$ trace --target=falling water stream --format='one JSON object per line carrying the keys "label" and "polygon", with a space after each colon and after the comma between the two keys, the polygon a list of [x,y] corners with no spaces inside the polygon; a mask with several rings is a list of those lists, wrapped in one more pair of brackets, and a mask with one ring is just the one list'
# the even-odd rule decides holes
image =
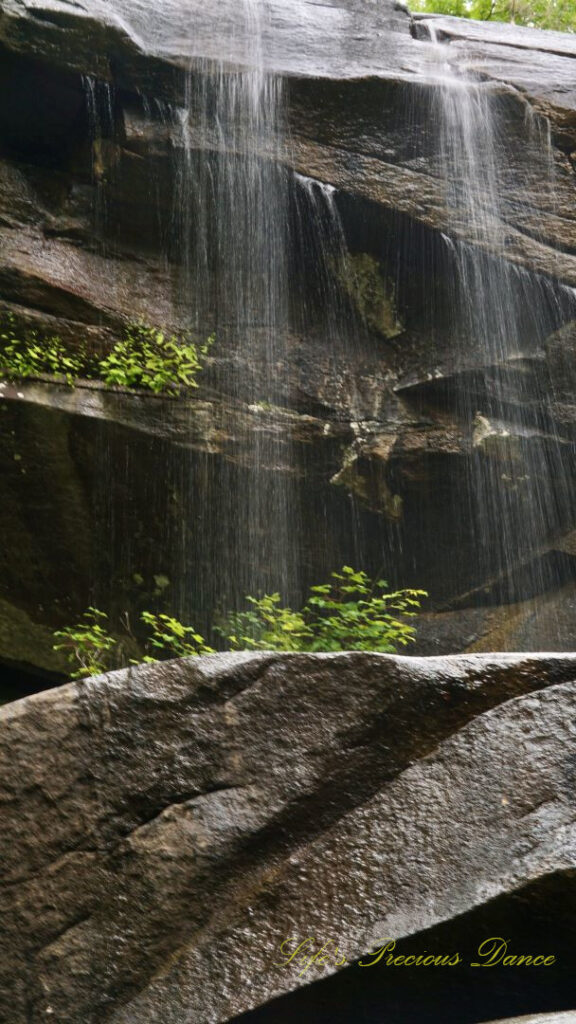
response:
{"label": "falling water stream", "polygon": [[[452,298],[455,333],[460,335],[464,349],[458,356],[462,365],[482,366],[460,398],[459,413],[468,424],[473,450],[469,491],[476,536],[476,566],[471,577],[493,583],[497,600],[507,602],[538,594],[551,586],[555,571],[543,555],[544,546],[570,522],[570,495],[562,460],[562,446],[568,442],[559,438],[546,408],[552,399],[542,345],[561,306],[575,306],[572,292],[553,281],[526,271],[506,257],[510,221],[525,206],[526,168],[538,168],[538,179],[554,198],[554,161],[548,124],[513,90],[469,74],[450,63],[450,46],[433,39],[437,58],[437,83],[432,111],[438,133],[439,169],[445,182],[448,224],[452,236],[446,237],[454,267]],[[507,112],[512,104],[524,107],[524,140],[521,154],[515,153],[507,135]]]}
{"label": "falling water stream", "polygon": [[[241,607],[244,596],[270,589],[292,594],[297,582],[299,514],[291,498],[292,461],[289,426],[283,398],[288,324],[287,277],[288,205],[287,176],[280,159],[284,138],[284,89],[282,79],[264,69],[263,38],[268,8],[258,0],[242,0],[233,46],[241,62],[237,68],[213,60],[193,61],[186,77],[186,103],[181,115],[182,144],[176,217],[182,233],[183,289],[187,295],[193,324],[199,336],[215,335],[218,354],[217,387],[223,397],[221,429],[231,435],[246,434],[236,466],[214,465],[207,471],[205,508],[219,510],[216,523],[201,518],[195,546],[210,548],[209,559],[226,561],[226,587],[207,599],[229,608]],[[198,494],[189,494],[190,507],[198,507]]]}

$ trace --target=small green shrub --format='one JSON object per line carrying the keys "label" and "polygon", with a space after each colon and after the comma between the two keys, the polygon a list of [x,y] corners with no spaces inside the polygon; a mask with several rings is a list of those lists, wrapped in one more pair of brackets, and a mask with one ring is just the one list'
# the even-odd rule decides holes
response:
{"label": "small green shrub", "polygon": [[74,625],[55,632],[54,637],[61,642],[54,644],[54,650],[65,652],[69,663],[77,668],[71,673],[72,680],[100,674],[110,669],[110,653],[116,646],[118,642],[106,629],[103,624],[107,619],[107,615],[100,610],[90,606],[84,613],[80,621]]}
{"label": "small green shrub", "polygon": [[204,360],[214,340],[213,335],[200,347],[191,341],[182,342],[174,335],[167,337],[161,332],[145,325],[139,325],[129,329],[125,338],[117,342],[110,353],[98,363],[98,374],[104,383],[129,388],[140,388],[158,392],[182,388],[198,387],[196,377],[202,368]]}
{"label": "small green shrub", "polygon": [[[214,649],[207,645],[205,640],[193,627],[184,625],[177,619],[166,614],[154,614],[150,612],[142,612],[141,619],[151,630],[148,645],[170,657],[178,658],[203,655],[215,653]],[[152,662],[157,660],[148,654],[143,661]]]}
{"label": "small green shrub", "polygon": [[510,22],[519,25],[566,32],[574,32],[576,27],[574,0],[410,0],[409,5],[411,11],[449,15],[484,21]]}
{"label": "small green shrub", "polygon": [[[126,665],[126,657],[123,644],[108,632],[104,625],[108,617],[103,611],[91,606],[83,614],[79,622],[74,625],[55,632],[54,636],[58,643],[54,644],[54,650],[64,651],[70,664],[75,667],[71,675],[72,680],[107,672],[113,667],[122,667]],[[178,658],[216,653],[193,627],[185,626],[174,617],[164,614],[157,615],[149,612],[142,612],[141,621],[149,628],[150,634],[146,642],[146,648],[155,650],[167,658]],[[134,642],[127,615],[123,621],[127,637]],[[141,660],[148,663],[159,660],[147,653]],[[113,650],[117,664],[113,666],[111,655]],[[140,663],[132,659],[131,664]]]}
{"label": "small green shrub", "polygon": [[415,616],[420,607],[420,598],[428,595],[423,590],[405,589],[389,592],[387,582],[382,579],[371,581],[366,573],[344,565],[341,571],[332,573],[330,583],[313,587],[303,614],[310,622],[314,640],[308,649],[312,651],[362,650],[386,652],[393,652],[415,640],[415,628],[404,620]]}
{"label": "small green shrub", "polygon": [[220,632],[226,636],[233,649],[259,649],[322,652],[349,650],[360,650],[392,653],[415,640],[415,627],[405,620],[415,616],[420,606],[420,598],[427,595],[424,590],[406,589],[388,592],[386,580],[371,581],[366,573],[344,566],[341,571],[332,573],[330,582],[312,587],[307,602],[299,613],[280,605],[280,594],[266,595],[259,599],[248,597],[252,610],[230,616]]}
{"label": "small green shrub", "polygon": [[16,330],[14,318],[10,314],[4,318],[0,333],[0,375],[17,380],[49,374],[62,378],[72,387],[78,377],[100,380],[107,385],[149,390],[155,393],[198,387],[196,378],[214,341],[213,335],[201,345],[175,335],[166,336],[163,332],[144,324],[130,326],[105,357],[98,359],[89,355],[85,345],[79,344],[72,349],[68,347],[57,336],[40,339],[36,331],[28,331],[23,335]]}
{"label": "small green shrub", "polygon": [[[427,595],[424,590],[406,589],[389,592],[385,580],[371,581],[366,573],[344,566],[341,571],[332,573],[328,583],[312,587],[307,602],[299,612],[283,606],[278,593],[257,598],[248,596],[249,610],[229,614],[217,630],[232,650],[270,650],[288,652],[328,652],[356,650],[392,653],[415,639],[415,628],[407,620],[415,616],[420,607],[420,598]],[[55,650],[66,651],[70,664],[77,666],[71,678],[76,679],[110,670],[112,650],[119,662],[125,657],[122,644],[105,629],[106,614],[91,606],[76,625],[56,632]],[[148,630],[144,662],[160,660],[205,655],[215,653],[201,634],[172,616],[144,611],[140,618]],[[132,640],[128,619],[125,615],[124,627]]]}
{"label": "small green shrub", "polygon": [[307,650],[313,635],[301,612],[294,612],[289,608],[280,606],[281,598],[279,592],[259,599],[250,596],[246,599],[252,606],[252,610],[231,614],[226,618],[224,626],[218,628],[218,632],[227,640],[232,650],[263,650],[296,651]]}
{"label": "small green shrub", "polygon": [[5,319],[0,336],[0,373],[10,378],[21,379],[49,374],[63,377],[71,387],[83,370],[86,360],[85,351],[81,347],[75,352],[68,350],[59,337],[55,336],[40,340],[36,331],[32,330],[26,333],[26,337],[19,336],[15,329],[13,317],[9,315]]}

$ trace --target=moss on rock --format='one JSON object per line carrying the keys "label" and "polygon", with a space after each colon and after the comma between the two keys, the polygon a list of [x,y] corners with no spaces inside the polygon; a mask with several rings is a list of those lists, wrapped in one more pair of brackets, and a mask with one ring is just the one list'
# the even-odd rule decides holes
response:
{"label": "moss on rock", "polygon": [[26,664],[49,672],[66,673],[68,668],[65,656],[53,649],[54,640],[52,630],[47,626],[34,622],[24,610],[0,598],[0,659],[19,664]]}
{"label": "moss on rock", "polygon": [[369,328],[390,340],[402,333],[405,329],[396,310],[394,284],[387,278],[379,261],[367,253],[361,252],[349,256],[339,262],[337,268],[337,275],[356,310]]}

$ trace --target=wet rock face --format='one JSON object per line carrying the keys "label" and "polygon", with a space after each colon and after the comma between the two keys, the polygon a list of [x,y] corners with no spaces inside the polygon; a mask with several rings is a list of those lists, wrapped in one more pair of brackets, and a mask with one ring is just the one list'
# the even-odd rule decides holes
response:
{"label": "wet rock face", "polygon": [[[275,458],[265,471],[289,475],[302,523],[303,589],[357,554],[376,573],[384,562],[391,582],[427,587],[439,607],[497,606],[535,596],[523,584],[527,564],[542,563],[541,590],[573,581],[574,429],[571,291],[550,302],[547,279],[576,284],[574,245],[574,43],[569,37],[449,19],[417,19],[390,3],[361,0],[320,4],[304,1],[272,6],[264,31],[267,67],[283,76],[290,144],[281,155],[290,199],[290,326],[284,362],[277,367],[283,411],[265,408],[266,379],[260,361],[239,359],[225,321],[192,401],[181,404],[38,384],[4,390],[3,484],[0,657],[21,662],[26,650],[14,642],[15,623],[28,622],[40,641],[23,661],[53,668],[48,631],[79,614],[90,600],[112,601],[101,580],[111,578],[118,612],[154,603],[156,574],[178,582],[166,596],[183,615],[202,623],[225,594],[225,569],[216,568],[223,539],[210,531],[223,487],[253,487],[252,439],[258,433],[279,439]],[[0,7],[0,322],[9,314],[18,328],[86,344],[101,353],[136,319],[177,331],[188,325],[190,285],[181,265],[182,234],[166,229],[176,218],[183,137],[176,109],[184,98],[184,54],[193,55],[193,76],[206,72],[205,58],[237,60],[246,41],[237,25],[241,4],[223,5],[217,34],[205,3],[178,4],[157,24],[127,0],[113,7],[93,0],[80,7],[53,1],[2,0]],[[437,133],[432,129],[438,85],[438,54],[429,41],[432,21],[456,70],[471,70],[493,82],[501,134],[523,179],[522,205],[511,182],[502,182],[501,215],[493,246],[518,269],[513,302],[522,309],[524,287],[539,288],[540,324],[519,316],[518,353],[498,370],[452,323],[454,257],[442,233],[470,242],[474,232],[465,215],[447,214]],[[535,501],[530,466],[552,457],[550,435],[562,437],[559,471],[567,487],[528,552],[520,530],[506,579],[501,579],[496,542],[478,550],[474,481],[506,464],[505,496],[516,524]],[[526,124],[549,117],[557,177],[554,204],[527,149]],[[331,184],[350,255],[347,265],[323,252],[329,218],[326,202],[308,179]],[[215,160],[215,133],[191,116],[188,158],[193,161]],[[439,628],[459,650],[471,635],[463,621],[459,634],[451,617]],[[463,408],[471,394],[488,425],[483,434]],[[217,281],[207,303],[206,332],[214,328]],[[573,647],[568,627],[546,645]],[[184,508],[193,509],[184,543],[178,522]],[[23,569],[17,551],[27,551],[35,571]],[[141,467],[149,459],[154,473],[142,483]],[[278,586],[263,566],[262,586]],[[152,487],[166,472],[167,487]]]}
{"label": "wet rock face", "polygon": [[551,1013],[532,1015],[506,1019],[496,1022],[492,1024],[569,1024],[574,1015],[571,1011],[564,1013]]}
{"label": "wet rock face", "polygon": [[[56,1019],[64,1024],[221,1022],[334,972],[334,964],[308,976],[274,965],[286,936],[338,936],[348,965],[366,956],[385,935],[429,949],[431,929],[446,928],[435,937],[441,948],[461,940],[463,952],[490,927],[509,929],[529,920],[557,933],[553,950],[563,970],[572,966],[570,932],[563,920],[573,910],[574,846],[574,656],[487,655],[419,660],[367,654],[315,655],[236,654],[142,667],[67,686],[17,703],[1,710],[0,781],[4,801],[2,838],[3,898],[0,1016],[14,1024]],[[543,1008],[542,995],[523,982],[536,1001],[482,1002],[475,1004],[511,1012]],[[279,1007],[275,1021],[294,1020]],[[563,1009],[559,993],[546,1005]]]}
{"label": "wet rock face", "polygon": [[[219,31],[215,36],[213,13],[198,0],[191,0],[185,6],[177,0],[166,0],[161,17],[134,0],[120,0],[112,10],[105,0],[89,0],[80,8],[55,0],[32,4],[22,0],[3,0],[1,39],[12,50],[50,58],[57,66],[110,78],[120,72],[124,81],[150,88],[150,72],[156,69],[159,82],[174,66],[187,64],[190,57],[242,62],[246,56],[246,8],[230,0],[223,0],[219,9]],[[369,0],[330,0],[320,7],[312,0],[291,0],[283,5],[273,2],[262,5],[266,10],[255,18],[263,35],[266,67],[281,74],[327,75],[337,66],[340,75],[352,77],[371,68],[385,70],[396,66],[411,47],[409,15],[391,0],[374,3]],[[170,90],[177,88],[172,80]]]}
{"label": "wet rock face", "polygon": [[[391,1024],[443,1024],[454,1021],[464,1024],[488,1024],[503,1014],[515,1013],[514,1024],[525,1020],[553,1024],[573,1024],[574,1011],[531,1015],[530,1010],[562,1009],[574,1007],[574,987],[567,960],[560,952],[573,944],[570,917],[574,908],[574,875],[558,873],[478,906],[463,915],[396,942],[393,952],[386,951],[381,958],[368,956],[328,977],[312,979],[308,986],[273,1000],[257,1009],[233,1018],[236,1024],[287,1024],[300,1017],[312,1019],[319,1024],[346,1024],[356,1018],[370,1024],[378,1024],[384,1013]],[[486,938],[506,935],[508,951],[526,950],[530,936],[541,950],[556,950],[558,958],[541,972],[515,969],[500,963],[485,971],[470,965],[480,962],[478,952]],[[457,950],[462,962],[439,969],[421,968],[426,952],[433,960],[453,959]],[[386,961],[387,955],[399,960],[396,966]],[[411,966],[419,957],[421,966]],[[488,940],[484,952],[492,946]]]}
{"label": "wet rock face", "polygon": [[[342,446],[354,439],[349,425],[307,414],[259,406],[226,405],[215,393],[191,400],[109,391],[98,385],[75,387],[27,381],[0,388],[0,422],[3,439],[0,462],[3,485],[0,519],[3,541],[0,551],[0,647],[6,660],[57,672],[67,668],[52,649],[51,631],[73,623],[90,603],[111,613],[113,623],[129,609],[136,628],[140,610],[168,606],[173,613],[207,631],[230,586],[228,562],[221,554],[225,538],[213,522],[215,508],[221,510],[222,495],[242,493],[257,486],[251,439],[253,431],[282,440],[274,449],[275,461],[259,466],[259,480],[280,474],[288,478],[294,507],[306,510],[310,519],[302,543],[313,581],[321,580],[327,566],[353,555],[353,514],[346,490],[334,487],[329,480],[338,469]],[[276,589],[275,565],[264,564],[260,586],[269,593]],[[248,580],[242,580],[243,593],[250,592]],[[165,588],[158,588],[157,578],[167,579]],[[325,505],[329,507],[329,530],[326,526]],[[190,610],[190,595],[194,595],[194,615]]]}

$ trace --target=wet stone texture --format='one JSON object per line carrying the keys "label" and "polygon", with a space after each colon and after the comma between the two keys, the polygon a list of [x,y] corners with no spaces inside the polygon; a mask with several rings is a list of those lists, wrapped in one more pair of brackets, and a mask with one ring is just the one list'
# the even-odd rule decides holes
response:
{"label": "wet stone texture", "polygon": [[[63,1024],[213,1024],[257,1008],[318,978],[275,965],[280,944],[289,936],[338,936],[349,964],[369,953],[385,935],[430,949],[432,931],[447,926],[431,948],[473,942],[531,919],[530,946],[552,943],[562,973],[554,997],[523,982],[524,1002],[479,1002],[476,1012],[505,1010],[567,1009],[566,968],[573,969],[567,918],[573,928],[575,855],[574,730],[576,660],[570,655],[475,655],[425,659],[363,654],[321,655],[235,654],[141,667],[70,685],[14,703],[2,710],[0,789],[3,804],[2,857],[1,1020],[13,1024],[59,1021]],[[352,966],[329,978],[336,968],[328,964],[321,985],[347,979]]]}

